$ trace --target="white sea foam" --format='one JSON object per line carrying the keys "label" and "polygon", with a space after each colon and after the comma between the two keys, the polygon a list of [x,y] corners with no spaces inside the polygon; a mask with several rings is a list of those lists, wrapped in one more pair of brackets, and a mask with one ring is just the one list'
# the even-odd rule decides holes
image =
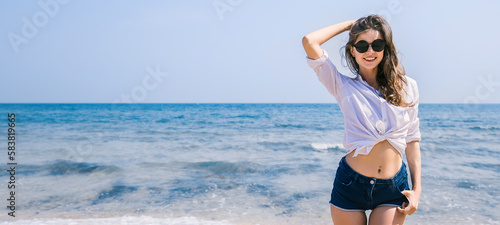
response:
{"label": "white sea foam", "polygon": [[123,217],[105,218],[95,218],[73,219],[61,219],[57,218],[47,219],[21,220],[10,222],[6,222],[0,223],[0,225],[44,225],[114,225],[118,224],[135,225],[141,225],[145,224],[152,225],[161,225],[165,224],[172,225],[233,225],[225,221],[210,221],[199,219],[195,217],[166,218],[155,218],[147,216],[134,217],[128,216]]}
{"label": "white sea foam", "polygon": [[312,143],[311,146],[314,149],[318,151],[325,151],[329,149],[344,149],[343,144],[324,143],[323,143]]}

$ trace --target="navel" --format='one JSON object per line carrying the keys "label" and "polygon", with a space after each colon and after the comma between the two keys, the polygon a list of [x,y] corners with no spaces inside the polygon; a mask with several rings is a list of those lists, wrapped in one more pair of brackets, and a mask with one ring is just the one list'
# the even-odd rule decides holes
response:
{"label": "navel", "polygon": [[378,170],[379,175],[380,174],[382,170],[381,171],[382,166],[380,166]]}

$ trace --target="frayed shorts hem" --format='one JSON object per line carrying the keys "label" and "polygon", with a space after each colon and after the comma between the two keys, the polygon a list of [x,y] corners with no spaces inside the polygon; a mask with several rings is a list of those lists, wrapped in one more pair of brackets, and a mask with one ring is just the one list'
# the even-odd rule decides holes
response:
{"label": "frayed shorts hem", "polygon": [[377,209],[377,207],[386,206],[401,207],[401,206],[402,205],[392,204],[381,204],[376,207]]}
{"label": "frayed shorts hem", "polygon": [[[346,211],[363,211],[363,212],[367,210],[359,209],[345,209],[341,207],[335,205],[331,203],[328,203],[332,206],[341,210]],[[393,204],[383,204],[379,205],[375,208],[386,206],[396,207],[400,207],[399,205]]]}
{"label": "frayed shorts hem", "polygon": [[346,211],[366,211],[362,209],[345,209],[337,206],[331,203],[330,204],[330,205],[341,210]]}

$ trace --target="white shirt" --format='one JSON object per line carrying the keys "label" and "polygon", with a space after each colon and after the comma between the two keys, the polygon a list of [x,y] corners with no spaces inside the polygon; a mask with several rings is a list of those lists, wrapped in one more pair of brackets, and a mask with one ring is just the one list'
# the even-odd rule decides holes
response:
{"label": "white shirt", "polygon": [[408,142],[422,139],[419,129],[419,120],[417,116],[418,112],[419,96],[418,89],[416,81],[406,75],[407,85],[404,86],[404,96],[407,102],[416,104],[412,107],[406,107],[396,106],[388,102],[372,87],[358,74],[353,78],[340,74],[329,58],[327,52],[323,50],[323,56],[316,60],[306,57],[308,64],[316,73],[319,79],[327,89],[336,99],[344,116],[344,124],[345,130],[343,143],[344,148],[348,150],[348,154],[353,151],[356,157],[358,154],[367,155],[376,144],[382,141],[387,140],[403,156]]}

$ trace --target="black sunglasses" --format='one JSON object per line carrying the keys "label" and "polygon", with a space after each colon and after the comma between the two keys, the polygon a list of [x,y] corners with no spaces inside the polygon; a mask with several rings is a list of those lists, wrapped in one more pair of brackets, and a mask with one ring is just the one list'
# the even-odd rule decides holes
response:
{"label": "black sunglasses", "polygon": [[359,53],[363,53],[367,51],[368,51],[370,45],[374,51],[379,52],[383,50],[384,50],[386,43],[384,40],[380,39],[376,39],[370,44],[367,41],[363,40],[360,41],[355,44],[354,45],[354,46]]}

